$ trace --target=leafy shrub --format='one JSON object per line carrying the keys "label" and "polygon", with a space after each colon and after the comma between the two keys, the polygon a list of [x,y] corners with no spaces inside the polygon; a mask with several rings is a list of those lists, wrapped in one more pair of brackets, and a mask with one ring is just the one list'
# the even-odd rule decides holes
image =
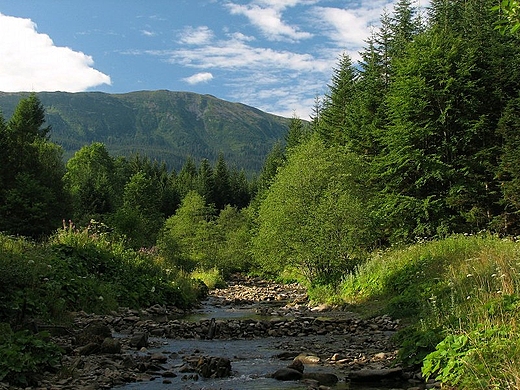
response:
{"label": "leafy shrub", "polygon": [[[488,388],[514,388],[514,375],[504,369],[508,363],[518,364],[518,358],[520,351],[518,332],[512,332],[511,327],[481,326],[477,329],[456,334],[449,334],[437,345],[435,350],[425,357],[422,372],[428,378],[432,376],[446,384],[463,389]],[[516,380],[518,380],[518,371],[516,371]]]}
{"label": "leafy shrub", "polygon": [[0,326],[0,381],[6,381],[12,385],[23,386],[34,385],[38,377],[43,371],[56,368],[60,364],[61,351],[57,346],[47,340],[48,334],[43,332],[35,335],[30,334],[29,331],[25,330],[14,332],[8,324],[2,323]]}

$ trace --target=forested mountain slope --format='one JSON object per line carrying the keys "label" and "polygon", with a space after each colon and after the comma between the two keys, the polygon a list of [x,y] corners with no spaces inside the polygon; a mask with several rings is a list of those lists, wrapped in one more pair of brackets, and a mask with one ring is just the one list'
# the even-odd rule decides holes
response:
{"label": "forested mountain slope", "polygon": [[[67,159],[83,146],[95,141],[104,143],[113,155],[128,155],[136,152],[167,163],[170,168],[180,169],[187,157],[191,156],[197,161],[205,157],[214,162],[219,152],[223,152],[226,159],[229,163],[250,172],[260,170],[266,155],[277,140],[282,139],[287,130],[289,119],[272,115],[242,104],[224,101],[209,95],[161,90],[157,91],[144,91],[121,94],[109,94],[97,92],[72,93],[56,92],[37,93],[45,109],[47,121],[52,127],[51,140],[63,146]],[[17,103],[26,93],[0,93],[0,109],[5,117],[10,117]]]}

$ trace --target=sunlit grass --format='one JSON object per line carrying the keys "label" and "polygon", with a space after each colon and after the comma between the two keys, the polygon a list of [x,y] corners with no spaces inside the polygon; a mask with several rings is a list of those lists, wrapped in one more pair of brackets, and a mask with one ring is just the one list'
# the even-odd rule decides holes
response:
{"label": "sunlit grass", "polygon": [[194,270],[191,274],[191,278],[196,280],[200,280],[207,286],[210,291],[217,288],[222,288],[226,286],[226,283],[222,274],[217,268],[213,268],[208,270],[198,269]]}
{"label": "sunlit grass", "polygon": [[397,248],[374,254],[370,260],[359,267],[354,274],[346,276],[337,294],[344,302],[361,307],[374,307],[373,314],[380,310],[390,312],[393,316],[404,318],[409,327],[401,336],[403,358],[411,363],[421,361],[439,343],[437,351],[427,357],[429,368],[426,373],[462,388],[518,389],[520,374],[520,294],[520,243],[487,235],[475,236],[461,236],[421,243],[405,248]]}

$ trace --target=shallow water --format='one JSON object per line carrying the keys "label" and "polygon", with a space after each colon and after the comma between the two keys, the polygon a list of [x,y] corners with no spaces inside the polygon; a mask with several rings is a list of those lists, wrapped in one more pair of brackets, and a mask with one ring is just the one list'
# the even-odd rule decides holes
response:
{"label": "shallow water", "polygon": [[[245,389],[260,390],[293,389],[307,389],[308,387],[299,382],[293,381],[283,382],[272,379],[266,376],[285,366],[290,362],[272,358],[281,351],[275,346],[283,342],[288,338],[270,338],[266,339],[244,340],[174,340],[152,339],[153,342],[162,341],[166,344],[161,347],[149,351],[154,352],[160,352],[169,356],[168,362],[165,366],[174,373],[183,363],[182,356],[197,355],[225,357],[231,359],[232,376],[228,378],[208,379],[203,378],[183,380],[184,373],[174,378],[167,378],[172,384],[164,384],[162,377],[158,376],[151,381],[131,383],[122,387],[124,389],[135,389],[154,390],[166,388],[204,390],[214,389],[225,390],[241,390]],[[341,370],[329,367],[306,365],[305,372],[320,372],[336,374],[340,378],[340,382],[331,388],[338,390],[380,390],[397,389],[403,387],[366,387],[350,385],[342,379],[345,375]]]}
{"label": "shallow water", "polygon": [[[161,352],[169,357],[167,364],[163,365],[166,369],[179,375],[174,378],[163,378],[158,375],[150,381],[127,384],[122,389],[134,389],[155,390],[168,388],[200,390],[204,389],[235,390],[249,389],[256,390],[297,389],[308,389],[306,385],[296,381],[283,382],[267,377],[280,368],[286,367],[291,361],[277,359],[273,356],[285,351],[278,346],[288,342],[290,338],[271,337],[262,339],[244,340],[176,340],[156,338],[152,338],[153,345],[163,345],[148,352]],[[197,380],[187,379],[185,375],[178,372],[178,368],[185,363],[182,357],[199,356],[225,357],[231,359],[232,376],[228,378],[206,379],[201,377]],[[219,306],[209,299],[199,309],[182,319],[188,321],[198,321],[212,319],[244,319],[248,318],[259,319],[273,318],[255,314],[259,304],[235,307],[231,305]],[[386,387],[369,387],[350,384],[344,381],[345,372],[332,366],[306,365],[305,372],[320,372],[336,374],[340,380],[337,385],[332,388],[336,390],[377,390],[400,389],[405,388],[400,386]],[[269,304],[273,309],[284,304],[279,302]],[[164,379],[170,380],[172,384],[163,384]],[[313,341],[322,337],[313,336]],[[266,307],[265,303],[261,303],[261,307]]]}

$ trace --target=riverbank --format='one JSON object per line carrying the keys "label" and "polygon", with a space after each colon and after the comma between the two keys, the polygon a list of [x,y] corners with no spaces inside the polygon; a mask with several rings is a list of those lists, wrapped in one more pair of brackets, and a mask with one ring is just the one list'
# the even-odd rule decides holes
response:
{"label": "riverbank", "polygon": [[[336,307],[323,306],[310,307],[304,287],[294,284],[285,285],[267,282],[257,278],[235,277],[226,289],[214,289],[200,307],[189,313],[174,307],[156,305],[144,310],[124,310],[106,315],[75,313],[72,326],[49,328],[55,340],[66,353],[62,361],[62,367],[58,372],[45,374],[33,389],[51,389],[58,390],[79,389],[90,390],[111,388],[131,383],[146,383],[151,381],[168,384],[179,380],[187,386],[191,382],[195,383],[203,377],[197,364],[203,359],[225,359],[220,356],[208,356],[205,350],[168,351],[164,353],[171,340],[193,340],[212,340],[232,349],[234,340],[253,340],[257,346],[268,345],[275,353],[271,356],[272,368],[268,366],[258,376],[269,377],[282,365],[290,365],[296,358],[307,367],[318,368],[337,376],[338,382],[344,384],[350,381],[373,382],[383,380],[386,384],[390,376],[397,386],[419,388],[421,382],[413,373],[402,371],[396,363],[397,347],[392,339],[401,324],[386,315],[364,320],[355,314]],[[233,356],[231,356],[229,374],[233,376]],[[309,389],[320,384],[312,380]],[[211,376],[220,368],[216,366]]]}

